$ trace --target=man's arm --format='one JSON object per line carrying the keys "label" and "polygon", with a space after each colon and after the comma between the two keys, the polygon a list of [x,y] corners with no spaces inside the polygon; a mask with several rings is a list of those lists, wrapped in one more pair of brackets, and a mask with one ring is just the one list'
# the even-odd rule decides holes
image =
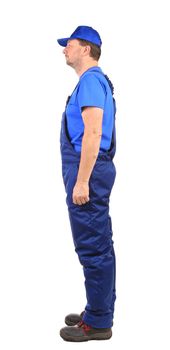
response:
{"label": "man's arm", "polygon": [[82,140],[81,156],[78,174],[77,179],[77,181],[86,182],[88,182],[94,166],[99,152],[100,145],[102,133],[102,125],[103,113],[103,109],[95,107],[85,107],[82,112],[82,116],[84,124],[84,134]]}
{"label": "man's arm", "polygon": [[73,191],[73,203],[80,205],[84,204],[89,201],[89,187],[88,183],[94,166],[99,152],[100,145],[102,133],[102,127],[103,109],[95,107],[85,107],[82,112],[82,116],[84,124],[84,134],[82,140],[81,156],[80,161],[76,184],[75,185]]}

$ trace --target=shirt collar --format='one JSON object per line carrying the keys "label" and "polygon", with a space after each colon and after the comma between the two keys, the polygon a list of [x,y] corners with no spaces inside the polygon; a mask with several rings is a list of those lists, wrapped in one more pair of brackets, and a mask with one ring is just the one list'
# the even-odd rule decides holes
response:
{"label": "shirt collar", "polygon": [[101,68],[97,66],[92,66],[94,67],[91,67],[84,72],[80,77],[80,80],[87,72],[91,71],[95,71],[102,72]]}

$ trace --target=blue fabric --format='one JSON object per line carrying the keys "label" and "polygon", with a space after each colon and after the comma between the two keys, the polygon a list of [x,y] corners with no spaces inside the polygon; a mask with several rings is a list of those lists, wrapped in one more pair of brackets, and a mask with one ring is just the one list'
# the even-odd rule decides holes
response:
{"label": "blue fabric", "polygon": [[81,75],[80,79],[71,96],[68,104],[66,110],[67,124],[70,141],[76,151],[79,152],[81,151],[82,138],[84,133],[84,125],[81,113],[82,111],[82,107],[89,106],[98,107],[103,109],[102,135],[101,140],[99,153],[100,153],[109,149],[111,144],[112,132],[114,128],[116,108],[115,103],[113,99],[110,87],[106,79],[102,73],[101,68],[96,66],[89,69]]}
{"label": "blue fabric", "polygon": [[102,42],[99,34],[96,30],[91,27],[87,26],[78,26],[75,31],[71,34],[71,36],[67,38],[57,39],[58,43],[62,46],[67,46],[67,44],[68,40],[77,39],[82,39],[90,42],[100,47],[102,44]]}
{"label": "blue fabric", "polygon": [[114,306],[116,298],[116,290],[115,286],[116,272],[116,263],[112,237],[113,235],[111,218],[109,214],[109,200],[112,188],[115,180],[116,170],[112,160],[115,154],[116,148],[115,128],[112,134],[112,139],[111,146],[109,151],[98,154],[96,162],[93,168],[89,183],[89,201],[81,206],[74,204],[72,198],[73,190],[77,177],[80,162],[81,152],[76,152],[70,141],[68,135],[66,113],[64,112],[62,117],[60,137],[60,145],[62,164],[62,173],[66,194],[66,200],[75,250],[78,255],[79,260],[83,268],[85,280],[85,285],[87,302],[85,306],[85,311],[83,318],[85,323],[95,328],[108,328],[113,326]]}

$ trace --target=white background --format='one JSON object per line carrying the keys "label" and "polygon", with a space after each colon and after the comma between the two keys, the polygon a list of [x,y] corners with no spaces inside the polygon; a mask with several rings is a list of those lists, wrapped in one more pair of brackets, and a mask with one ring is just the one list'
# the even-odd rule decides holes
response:
{"label": "white background", "polygon": [[115,158],[117,175],[110,202],[117,266],[117,296],[112,340],[105,342],[89,342],[78,345],[92,349],[96,345],[101,349],[106,348],[138,350],[149,349],[169,349],[169,322],[170,302],[169,268],[170,264],[169,251],[169,216],[169,157],[170,144],[169,137],[169,87],[170,83],[169,64],[169,20],[168,1],[148,1],[123,0],[99,2],[94,0],[61,2],[49,0],[9,1],[1,1],[0,10],[0,186],[0,235],[0,319],[0,334],[1,349],[49,350],[79,346],[72,343],[66,343],[59,337],[59,329],[64,326],[64,318],[67,313],[82,311],[85,305],[85,295],[83,271],[74,250],[65,200],[65,192],[62,180],[59,141],[61,117],[67,95],[71,92],[77,82],[78,78],[74,70],[66,65],[62,49],[56,42],[57,38],[69,36],[80,25],[90,25],[99,31],[103,42],[102,53],[99,65],[114,83],[117,106],[116,122],[117,130],[117,152]]}

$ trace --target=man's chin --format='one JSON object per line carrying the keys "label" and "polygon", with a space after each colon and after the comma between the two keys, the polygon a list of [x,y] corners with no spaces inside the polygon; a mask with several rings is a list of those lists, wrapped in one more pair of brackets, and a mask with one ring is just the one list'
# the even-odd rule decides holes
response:
{"label": "man's chin", "polygon": [[66,64],[72,67],[73,67],[73,64],[68,60],[66,60]]}

